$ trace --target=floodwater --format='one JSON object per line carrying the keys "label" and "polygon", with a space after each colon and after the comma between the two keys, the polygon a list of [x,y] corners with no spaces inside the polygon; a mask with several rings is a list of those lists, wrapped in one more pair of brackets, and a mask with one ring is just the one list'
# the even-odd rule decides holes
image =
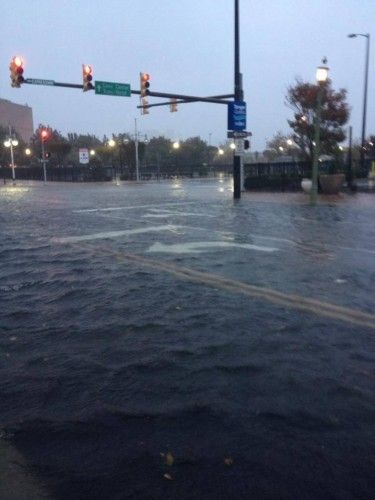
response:
{"label": "floodwater", "polygon": [[[131,184],[62,184],[22,183],[0,187],[0,449],[11,449],[12,470],[31,483],[31,498],[39,498],[41,489],[46,497],[56,499],[325,499],[370,499],[374,490],[374,387],[375,195],[360,194],[321,198],[317,207],[311,207],[305,194],[244,193],[240,201],[234,203],[229,179]],[[10,498],[19,499],[26,486],[3,472],[3,489],[9,479]]]}

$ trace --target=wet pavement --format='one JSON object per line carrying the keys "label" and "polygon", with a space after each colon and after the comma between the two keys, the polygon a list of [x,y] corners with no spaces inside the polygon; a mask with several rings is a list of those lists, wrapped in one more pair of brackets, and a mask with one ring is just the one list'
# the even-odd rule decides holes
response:
{"label": "wet pavement", "polygon": [[0,423],[3,441],[23,458],[22,471],[48,491],[50,498],[368,498],[373,490],[374,355],[375,197],[372,193],[345,194],[335,197],[320,197],[318,207],[311,207],[304,193],[244,193],[240,201],[233,201],[230,179],[108,184],[47,184],[27,182],[0,187],[1,269],[0,298]]}

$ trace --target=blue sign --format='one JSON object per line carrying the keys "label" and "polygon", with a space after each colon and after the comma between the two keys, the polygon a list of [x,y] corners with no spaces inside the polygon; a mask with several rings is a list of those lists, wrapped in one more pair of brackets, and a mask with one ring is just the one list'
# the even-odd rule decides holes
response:
{"label": "blue sign", "polygon": [[233,101],[228,104],[228,130],[240,131],[246,129],[246,101]]}

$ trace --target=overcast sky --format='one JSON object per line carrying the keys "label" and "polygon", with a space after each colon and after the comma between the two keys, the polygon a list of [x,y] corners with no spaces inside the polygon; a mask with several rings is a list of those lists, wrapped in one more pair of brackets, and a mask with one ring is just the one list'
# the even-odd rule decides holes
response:
{"label": "overcast sky", "polygon": [[[8,66],[12,55],[21,55],[25,61],[25,77],[51,79],[62,82],[81,83],[81,63],[91,64],[94,69],[94,79],[130,83],[133,89],[139,90],[139,71],[149,72],[151,76],[150,90],[205,96],[233,92],[233,13],[233,0],[20,0],[1,0],[0,97],[22,104],[26,103],[33,108],[35,126],[43,122],[63,132],[93,133],[101,137],[105,134],[133,131],[135,117],[142,133],[180,139],[198,135],[215,145],[226,139],[227,118],[226,105],[202,103],[179,105],[177,113],[169,113],[169,107],[152,108],[149,115],[141,116],[137,108],[138,98],[101,96],[78,90],[29,85],[16,90],[10,87]],[[241,67],[248,110],[248,130],[253,131],[252,150],[263,150],[267,141],[278,131],[288,132],[287,119],[292,113],[284,104],[287,87],[298,77],[313,82],[316,68],[323,56],[327,57],[334,88],[346,88],[352,112],[350,122],[355,137],[361,136],[365,51],[365,38],[347,39],[347,33],[370,33],[375,24],[375,0],[240,0],[241,30]],[[375,134],[375,45],[370,56],[367,132]],[[150,102],[161,102],[159,98],[150,98]]]}

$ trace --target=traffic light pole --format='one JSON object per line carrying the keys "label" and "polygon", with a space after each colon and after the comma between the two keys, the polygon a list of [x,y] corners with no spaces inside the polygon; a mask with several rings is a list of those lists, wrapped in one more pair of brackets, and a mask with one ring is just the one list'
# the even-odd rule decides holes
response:
{"label": "traffic light pole", "polygon": [[[235,0],[234,30],[234,97],[235,101],[242,101],[244,96],[242,86],[242,76],[240,72],[240,55],[239,32],[239,0]],[[240,141],[243,145],[243,140],[238,138],[233,157],[233,185],[234,189],[233,194],[234,199],[241,199],[241,178],[242,156],[243,147],[238,148]]]}
{"label": "traffic light pole", "polygon": [[44,142],[43,138],[41,142],[42,154],[42,159],[43,169],[44,183],[46,183],[47,179],[46,170],[46,166],[45,151]]}

